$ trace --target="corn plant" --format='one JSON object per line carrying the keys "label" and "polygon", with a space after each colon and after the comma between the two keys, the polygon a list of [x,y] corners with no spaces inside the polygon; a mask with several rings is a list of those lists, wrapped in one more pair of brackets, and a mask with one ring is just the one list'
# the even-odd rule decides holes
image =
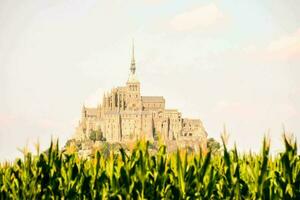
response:
{"label": "corn plant", "polygon": [[264,138],[261,154],[250,153],[246,154],[239,154],[236,146],[231,150],[227,148],[225,139],[223,137],[223,154],[218,154],[202,151],[198,153],[190,153],[183,148],[173,153],[167,153],[166,146],[161,145],[156,153],[149,153],[149,142],[143,140],[138,142],[130,153],[122,148],[117,151],[111,151],[108,156],[106,152],[96,151],[94,156],[90,158],[83,158],[73,151],[61,151],[57,144],[51,143],[47,151],[41,153],[38,151],[36,155],[24,150],[24,158],[20,158],[11,163],[5,162],[0,165],[0,199],[300,199],[300,158],[297,152],[297,142],[291,138],[284,136],[283,140],[285,147],[285,151],[273,156],[269,155],[270,142]]}

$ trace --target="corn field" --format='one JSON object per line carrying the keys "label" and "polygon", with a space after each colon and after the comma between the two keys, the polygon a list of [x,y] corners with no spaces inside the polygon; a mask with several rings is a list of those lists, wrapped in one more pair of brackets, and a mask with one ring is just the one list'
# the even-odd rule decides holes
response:
{"label": "corn field", "polygon": [[130,153],[126,153],[124,149],[120,149],[119,152],[111,152],[109,156],[105,157],[98,150],[93,158],[85,159],[79,157],[76,153],[69,153],[60,151],[58,145],[51,144],[49,149],[45,152],[34,155],[28,152],[24,153],[24,158],[18,159],[12,163],[2,163],[0,167],[0,199],[273,199],[300,199],[300,158],[297,152],[297,146],[294,140],[284,137],[285,151],[274,156],[269,155],[269,140],[263,139],[262,150],[260,154],[239,154],[236,148],[229,151],[223,141],[223,146],[221,155],[213,155],[209,152],[187,153],[184,149],[170,154],[166,153],[166,147],[162,145],[156,154],[149,153],[148,148],[149,143],[141,140]]}

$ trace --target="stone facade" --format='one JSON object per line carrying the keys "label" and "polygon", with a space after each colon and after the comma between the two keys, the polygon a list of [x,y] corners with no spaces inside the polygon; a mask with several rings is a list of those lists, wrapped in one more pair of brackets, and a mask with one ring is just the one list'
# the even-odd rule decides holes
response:
{"label": "stone facade", "polygon": [[140,83],[137,78],[135,73],[136,69],[133,48],[130,70],[130,74],[125,86],[115,88],[103,96],[102,103],[96,107],[90,108],[83,106],[81,115],[81,119],[77,128],[76,127],[75,140],[86,140],[92,131],[97,131],[102,134],[101,137],[109,142],[124,142],[144,138],[151,141],[156,140],[160,137],[166,141],[178,141],[179,143],[184,141],[200,143],[205,146],[207,134],[200,120],[198,119],[193,119],[183,118],[180,112],[175,109],[165,109],[165,99],[161,96],[141,96],[140,87]]}

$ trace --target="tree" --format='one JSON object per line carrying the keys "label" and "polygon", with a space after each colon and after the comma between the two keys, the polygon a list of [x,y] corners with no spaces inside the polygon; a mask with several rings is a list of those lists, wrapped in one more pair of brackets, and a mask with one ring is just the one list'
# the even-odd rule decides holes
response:
{"label": "tree", "polygon": [[208,150],[212,152],[212,154],[218,154],[221,148],[221,146],[219,142],[218,142],[213,138],[209,138],[207,141],[207,146]]}
{"label": "tree", "polygon": [[97,131],[96,138],[97,141],[106,141],[106,140],[103,136],[103,132],[101,130],[101,129]]}
{"label": "tree", "polygon": [[75,139],[71,139],[67,140],[67,141],[64,147],[65,147],[65,148],[69,146],[73,143],[75,143]]}
{"label": "tree", "polygon": [[89,139],[95,142],[96,141],[103,141],[107,140],[103,137],[103,134],[101,130],[92,130],[89,136]]}
{"label": "tree", "polygon": [[95,142],[97,138],[97,132],[93,130],[93,132],[92,130],[89,136],[89,139]]}

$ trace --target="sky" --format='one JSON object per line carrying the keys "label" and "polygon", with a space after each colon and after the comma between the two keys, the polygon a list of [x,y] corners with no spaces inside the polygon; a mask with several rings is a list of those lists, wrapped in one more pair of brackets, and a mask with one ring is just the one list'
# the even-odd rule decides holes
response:
{"label": "sky", "polygon": [[142,95],[164,95],[167,108],[178,108],[185,117],[201,118],[209,137],[213,137],[220,141],[220,136],[224,126],[229,134],[229,145],[236,143],[240,151],[259,151],[265,134],[270,137],[272,152],[279,152],[283,149],[282,134],[284,130],[300,139],[300,14],[300,2],[296,0],[203,1],[197,0],[112,0],[108,1],[96,0],[29,0],[25,1],[13,0],[0,0],[0,160],[10,160],[21,154],[19,149],[28,146],[31,150],[38,141],[44,150],[49,144],[51,138],[59,138],[61,146],[72,136],[80,118],[82,105],[95,106],[102,100],[103,93],[114,87],[125,85],[129,72],[131,52],[131,42],[134,37],[135,44],[135,54]]}

